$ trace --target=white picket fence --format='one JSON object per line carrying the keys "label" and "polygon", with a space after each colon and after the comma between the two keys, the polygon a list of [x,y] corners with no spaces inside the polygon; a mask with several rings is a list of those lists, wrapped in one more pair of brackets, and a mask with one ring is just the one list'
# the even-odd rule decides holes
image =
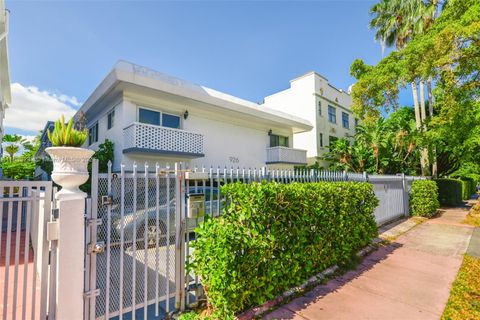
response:
{"label": "white picket fence", "polygon": [[333,182],[350,181],[371,183],[379,202],[375,212],[376,223],[380,225],[408,214],[408,189],[414,178],[401,175],[373,175],[336,171],[304,170],[279,170],[267,168],[188,168],[179,163],[169,168],[146,164],[127,167],[122,164],[120,172],[111,172],[111,164],[107,173],[98,173],[98,163],[94,160],[92,174],[92,191],[91,208],[87,208],[87,220],[98,221],[87,226],[87,243],[99,243],[103,250],[87,253],[86,291],[99,290],[98,295],[90,295],[85,304],[87,319],[107,319],[113,317],[142,317],[146,319],[153,317],[162,317],[174,311],[182,309],[196,298],[195,290],[199,285],[197,277],[185,271],[191,251],[190,243],[195,225],[191,225],[194,219],[188,218],[188,203],[191,196],[202,195],[206,215],[217,216],[221,214],[223,199],[220,186],[234,182],[248,183],[264,181],[283,183],[301,183],[327,181]]}

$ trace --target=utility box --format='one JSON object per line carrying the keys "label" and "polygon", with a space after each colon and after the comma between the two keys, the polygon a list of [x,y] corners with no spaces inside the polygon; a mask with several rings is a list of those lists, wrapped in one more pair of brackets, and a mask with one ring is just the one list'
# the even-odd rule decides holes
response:
{"label": "utility box", "polygon": [[188,194],[187,197],[187,206],[188,210],[187,217],[193,219],[203,218],[205,214],[205,195],[203,194]]}

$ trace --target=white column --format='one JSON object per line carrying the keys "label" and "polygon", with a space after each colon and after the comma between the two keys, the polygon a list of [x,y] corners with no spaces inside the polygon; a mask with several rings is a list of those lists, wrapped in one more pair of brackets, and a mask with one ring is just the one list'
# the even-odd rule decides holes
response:
{"label": "white column", "polygon": [[58,320],[84,319],[83,297],[84,291],[84,258],[85,252],[84,239],[85,221],[84,217],[85,209],[85,200],[86,194],[80,193],[74,197],[69,194],[67,199],[62,199],[62,194],[57,194],[59,213],[58,224],[59,222],[59,229],[57,271],[57,306],[56,315]]}

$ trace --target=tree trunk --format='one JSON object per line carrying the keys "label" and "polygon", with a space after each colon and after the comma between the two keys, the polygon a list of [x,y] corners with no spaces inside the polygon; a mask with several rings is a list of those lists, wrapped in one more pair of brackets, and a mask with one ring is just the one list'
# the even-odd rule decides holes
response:
{"label": "tree trunk", "polygon": [[[416,127],[418,131],[422,131],[422,123],[418,98],[417,84],[414,80],[411,84],[413,96],[414,104]],[[425,171],[424,154],[422,149],[421,156],[421,160],[420,162],[422,175],[425,175]]]}
{"label": "tree trunk", "polygon": [[[432,91],[432,79],[430,76],[427,80],[427,89],[429,108],[429,115],[432,119],[434,110],[433,112],[434,99]],[[438,175],[438,168],[436,154],[436,149],[434,145],[432,148],[433,157],[432,170],[432,176],[436,178]]]}
{"label": "tree trunk", "polygon": [[426,117],[425,95],[424,81],[425,80],[420,80],[419,84],[420,94],[420,101],[422,125],[422,130],[425,131],[426,127],[425,125]]}
{"label": "tree trunk", "polygon": [[433,117],[433,108],[434,100],[432,90],[432,86],[431,82],[432,80],[430,76],[427,80],[427,89],[429,108],[429,116],[432,117]]}
{"label": "tree trunk", "polygon": [[[421,128],[422,132],[426,132],[427,128],[426,127],[426,115],[425,96],[425,92],[424,81],[422,78],[419,82],[420,96],[421,119],[422,125],[421,123]],[[428,153],[428,149],[424,147],[421,151],[421,160],[422,174],[424,175],[428,175],[429,168]]]}
{"label": "tree trunk", "polygon": [[416,125],[417,130],[421,130],[421,119],[418,100],[417,86],[416,82],[412,82],[411,84],[413,96],[414,104],[415,117]]}

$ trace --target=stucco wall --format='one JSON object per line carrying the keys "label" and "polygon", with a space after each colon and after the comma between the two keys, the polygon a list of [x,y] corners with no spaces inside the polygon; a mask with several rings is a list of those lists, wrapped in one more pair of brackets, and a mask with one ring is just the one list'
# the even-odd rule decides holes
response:
{"label": "stucco wall", "polygon": [[[348,137],[353,137],[355,133],[355,121],[350,109],[351,103],[351,99],[350,95],[331,86],[326,79],[315,73],[310,73],[291,81],[290,88],[272,95],[265,98],[264,103],[265,106],[289,113],[311,121],[314,125],[314,129],[311,131],[294,135],[294,148],[306,149],[309,164],[319,161],[322,166],[329,166],[326,162],[317,159],[328,151],[329,136],[334,136],[339,138]],[[336,123],[330,123],[328,120],[328,106],[330,105],[336,108]],[[349,129],[343,128],[342,123],[342,112],[349,113]],[[320,132],[323,136],[323,148],[320,142]],[[321,107],[321,114],[318,112]]]}
{"label": "stucco wall", "polygon": [[[288,136],[292,147],[293,134],[291,128],[275,128],[257,123],[250,123],[238,118],[227,121],[224,116],[216,120],[214,115],[205,115],[199,110],[184,104],[179,104],[166,98],[162,99],[142,99],[123,96],[121,100],[105,107],[105,111],[88,120],[88,126],[93,125],[97,120],[99,125],[99,141],[89,147],[95,149],[107,138],[115,143],[115,158],[113,170],[118,171],[122,162],[126,165],[126,170],[131,170],[134,160],[141,169],[146,161],[150,164],[150,169],[154,170],[154,166],[157,161],[162,167],[168,164],[173,166],[175,162],[186,162],[192,167],[213,166],[241,168],[258,168],[266,166],[266,150],[269,145],[268,131],[272,129],[273,133]],[[181,117],[181,129],[204,135],[204,149],[205,157],[193,159],[152,154],[123,154],[123,128],[138,120],[138,111],[139,106],[175,114]],[[107,131],[107,114],[115,104],[115,123],[113,128]],[[187,108],[189,113],[188,119],[183,119],[183,114]]]}

